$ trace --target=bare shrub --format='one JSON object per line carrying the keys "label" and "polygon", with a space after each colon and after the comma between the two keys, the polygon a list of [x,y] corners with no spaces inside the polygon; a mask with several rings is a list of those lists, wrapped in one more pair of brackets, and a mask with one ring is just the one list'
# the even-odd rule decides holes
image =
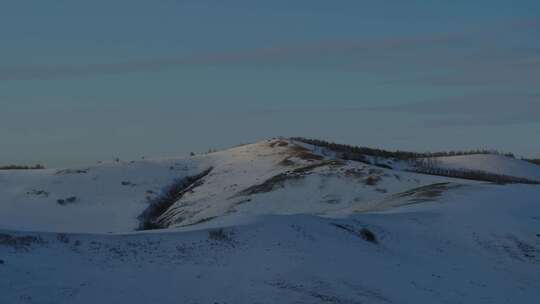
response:
{"label": "bare shrub", "polygon": [[34,189],[32,190],[27,192],[26,194],[28,195],[35,196],[48,197],[50,193],[44,190],[38,190]]}
{"label": "bare shrub", "polygon": [[232,239],[231,235],[228,232],[227,234],[223,228],[218,229],[210,230],[208,233],[208,237],[210,240],[219,241],[231,241]]}
{"label": "bare shrub", "polygon": [[31,245],[36,244],[44,244],[45,242],[40,237],[32,236],[14,236],[9,234],[1,233],[0,234],[0,245],[12,247],[16,249],[22,249],[27,251]]}
{"label": "bare shrub", "polygon": [[70,240],[68,236],[64,233],[59,233],[56,235],[56,239],[60,242],[67,244],[71,241]]}
{"label": "bare shrub", "polygon": [[377,237],[376,236],[372,231],[367,228],[363,227],[365,228],[360,229],[359,233],[362,238],[366,241],[376,244],[378,243]]}
{"label": "bare shrub", "polygon": [[364,240],[371,243],[378,244],[378,240],[376,236],[372,231],[365,227],[364,227],[357,231],[353,226],[345,224],[331,223],[336,227],[342,229],[356,236],[360,237]]}
{"label": "bare shrub", "polygon": [[293,137],[292,140],[326,148],[338,153],[341,158],[345,159],[362,161],[364,155],[387,158],[394,158],[402,160],[414,160],[420,158],[427,158],[447,156],[469,155],[478,154],[488,154],[503,155],[509,157],[514,157],[513,153],[504,153],[494,150],[480,150],[458,151],[432,152],[420,153],[404,151],[390,151],[381,149],[355,146],[335,143],[322,140],[304,138],[302,137]]}
{"label": "bare shrub", "polygon": [[33,166],[23,165],[10,165],[0,166],[0,170],[38,170],[45,169],[45,166],[44,166],[40,164],[37,164]]}
{"label": "bare shrub", "polygon": [[369,175],[364,181],[365,184],[369,186],[374,186],[378,184],[378,182],[382,179],[378,176],[373,175]]}
{"label": "bare shrub", "polygon": [[83,174],[88,173],[89,169],[62,169],[64,170],[59,170],[55,172],[55,175],[59,175],[74,174]]}
{"label": "bare shrub", "polygon": [[64,199],[59,199],[58,198],[57,203],[61,205],[65,205],[74,203],[78,200],[76,196],[72,196]]}
{"label": "bare shrub", "polygon": [[441,176],[464,179],[482,181],[490,182],[500,184],[510,184],[514,183],[531,184],[540,184],[540,181],[531,180],[529,179],[505,175],[500,174],[496,174],[483,171],[471,170],[457,170],[453,169],[433,168],[418,167],[413,170],[409,170],[412,172],[431,175]]}
{"label": "bare shrub", "polygon": [[159,221],[160,216],[164,214],[174,203],[183,197],[185,193],[199,186],[203,183],[202,179],[208,175],[213,170],[212,166],[199,174],[175,180],[172,184],[166,187],[159,196],[151,200],[150,205],[138,218],[140,221],[140,226],[139,230],[157,229],[164,228]]}

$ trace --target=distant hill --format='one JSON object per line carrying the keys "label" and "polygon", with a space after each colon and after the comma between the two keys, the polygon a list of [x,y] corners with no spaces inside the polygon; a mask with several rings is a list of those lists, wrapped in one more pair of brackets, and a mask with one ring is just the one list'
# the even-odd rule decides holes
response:
{"label": "distant hill", "polygon": [[540,181],[540,167],[523,160],[508,157],[501,155],[484,154],[480,155],[469,155],[445,157],[441,157],[435,158],[435,165],[441,168],[456,169],[475,170],[524,178],[532,180]]}

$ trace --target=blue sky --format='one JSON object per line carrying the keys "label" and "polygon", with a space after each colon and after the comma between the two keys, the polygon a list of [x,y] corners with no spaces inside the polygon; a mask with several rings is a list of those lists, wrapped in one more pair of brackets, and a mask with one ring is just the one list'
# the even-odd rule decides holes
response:
{"label": "blue sky", "polygon": [[0,164],[41,162],[53,166],[93,162],[117,157],[132,159],[142,156],[172,156],[225,147],[275,136],[308,136],[355,144],[393,149],[426,150],[489,148],[511,151],[527,157],[540,157],[540,64],[540,1],[530,1],[249,1],[38,1],[3,1],[0,13]]}

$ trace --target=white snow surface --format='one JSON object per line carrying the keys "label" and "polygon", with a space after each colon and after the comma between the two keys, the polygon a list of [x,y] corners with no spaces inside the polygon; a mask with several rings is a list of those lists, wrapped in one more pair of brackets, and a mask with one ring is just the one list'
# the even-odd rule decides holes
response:
{"label": "white snow surface", "polygon": [[[111,163],[66,170],[0,171],[0,303],[535,303],[540,297],[540,185],[498,185],[417,174],[374,167],[363,163],[338,161],[327,155],[321,159],[297,149],[293,141],[270,140],[214,153],[185,158]],[[209,168],[213,168],[200,184],[175,202],[161,218],[169,229],[137,231],[139,215],[149,206],[149,202],[176,180],[195,175]],[[57,199],[78,198],[72,202],[59,204]],[[366,230],[374,235],[375,242],[368,241]]]}
{"label": "white snow surface", "polygon": [[[177,161],[169,160],[166,161],[146,161],[110,163],[79,168],[63,169],[0,171],[0,229],[34,230],[39,231],[108,233],[106,232],[132,231],[138,227],[137,217],[148,205],[148,199],[160,193],[161,189],[176,179],[190,175],[201,170],[196,162],[188,160]],[[58,200],[64,200],[75,196],[76,202],[59,205]]]}
{"label": "white snow surface", "polygon": [[540,181],[540,166],[526,161],[513,158],[501,155],[487,154],[476,154],[474,155],[453,156],[447,157],[441,157],[435,158],[437,167],[449,169],[460,169],[482,171],[498,174],[511,176],[530,179],[531,180]]}

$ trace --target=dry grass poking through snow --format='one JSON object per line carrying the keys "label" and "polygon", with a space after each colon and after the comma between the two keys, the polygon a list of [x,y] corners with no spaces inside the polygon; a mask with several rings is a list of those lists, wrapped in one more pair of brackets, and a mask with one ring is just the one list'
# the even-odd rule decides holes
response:
{"label": "dry grass poking through snow", "polygon": [[260,193],[264,193],[272,191],[277,188],[282,187],[286,181],[300,179],[304,177],[317,168],[325,166],[340,166],[344,164],[344,161],[334,160],[328,160],[294,169],[293,170],[278,174],[270,178],[259,184],[254,185],[242,190],[233,196],[246,196]]}
{"label": "dry grass poking through snow", "polygon": [[[303,147],[298,145],[293,145],[289,147],[287,152],[288,156],[282,161],[278,164],[285,166],[291,166],[296,164],[292,159],[296,158],[302,160],[312,162],[325,160],[323,156],[315,154]],[[273,142],[270,147],[275,147]]]}

